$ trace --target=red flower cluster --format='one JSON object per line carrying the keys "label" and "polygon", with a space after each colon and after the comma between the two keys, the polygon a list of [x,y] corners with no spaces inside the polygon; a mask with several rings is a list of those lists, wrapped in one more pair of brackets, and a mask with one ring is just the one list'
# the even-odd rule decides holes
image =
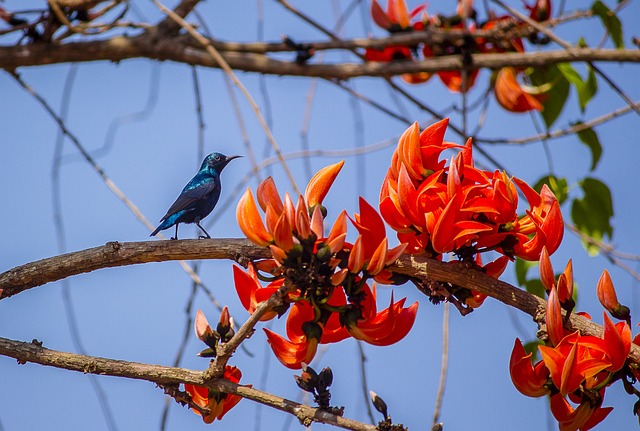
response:
{"label": "red flower cluster", "polygon": [[286,324],[287,338],[265,329],[268,340],[278,359],[289,368],[299,368],[313,359],[319,343],[331,343],[340,341],[350,336],[377,345],[389,345],[402,339],[410,330],[415,319],[418,305],[404,306],[405,300],[392,301],[388,308],[378,312],[376,306],[375,283],[372,290],[367,281],[372,278],[383,283],[393,283],[393,276],[385,267],[393,263],[405,251],[406,243],[389,249],[384,222],[376,210],[364,200],[360,198],[360,212],[350,219],[360,234],[354,243],[346,242],[347,228],[347,215],[345,211],[340,214],[326,237],[324,226],[326,210],[321,203],[344,163],[340,162],[322,169],[309,181],[304,197],[300,195],[295,206],[287,193],[282,201],[272,178],[268,178],[257,188],[257,199],[265,218],[264,223],[250,189],[242,196],[237,209],[237,217],[240,227],[248,238],[255,243],[270,248],[273,259],[256,263],[262,268],[267,267],[274,280],[263,288],[253,264],[246,272],[234,266],[235,285],[242,304],[251,314],[259,303],[267,299],[278,289],[287,288],[286,305],[283,309],[270,311],[262,319],[267,320],[290,309]]}
{"label": "red flower cluster", "polygon": [[[556,282],[547,254],[543,253],[540,262],[540,270],[541,280],[549,293],[546,311],[546,325],[548,337],[548,345],[539,347],[542,360],[533,365],[531,361],[532,354],[526,354],[520,340],[516,339],[510,362],[510,372],[513,383],[520,392],[527,396],[536,397],[549,395],[551,412],[558,421],[560,431],[588,430],[602,421],[612,411],[611,407],[601,407],[605,393],[605,389],[622,376],[631,373],[619,372],[624,366],[631,347],[631,330],[626,322],[613,323],[606,313],[603,313],[604,323],[603,337],[585,336],[577,332],[570,333],[563,328],[562,310],[566,305],[573,289],[573,278],[571,261]],[[603,274],[610,282],[606,288],[613,290],[610,279]],[[575,409],[568,400],[578,405]],[[607,282],[602,279],[598,284]]]}
{"label": "red flower cluster", "polygon": [[[376,0],[371,1],[371,17],[376,24],[390,33],[421,31],[437,29],[449,31],[476,31],[476,14],[472,0],[459,1],[455,15],[448,17],[439,15],[430,17],[426,11],[426,5],[422,5],[409,12],[404,0],[388,0],[386,12]],[[417,45],[413,46],[391,45],[381,49],[367,48],[365,54],[365,60],[378,62],[409,61],[449,55],[468,55],[474,53],[524,52],[524,45],[519,37],[499,43],[480,38],[470,39],[462,41],[450,41],[437,45]],[[511,112],[523,112],[543,109],[541,102],[547,89],[520,85],[517,77],[523,70],[510,67],[506,67],[496,72],[492,79],[495,96],[500,105]],[[458,70],[441,71],[436,74],[451,92],[466,92],[474,86],[479,70],[473,69],[465,73]],[[492,30],[499,26],[505,29],[510,29],[523,25],[510,15],[491,19],[479,26],[481,30]],[[537,0],[533,6],[525,5],[530,11],[531,17],[538,22],[550,18],[550,0]],[[411,84],[424,83],[432,77],[431,73],[422,72],[402,75],[402,79]]]}
{"label": "red flower cluster", "polygon": [[[432,125],[420,133],[417,122],[408,128],[400,139],[380,192],[380,211],[385,220],[398,234],[400,241],[408,243],[407,252],[415,254],[427,253],[434,257],[440,257],[442,253],[453,252],[464,258],[482,251],[494,250],[508,257],[518,257],[529,260],[537,260],[544,246],[553,254],[562,240],[564,229],[562,217],[557,200],[549,188],[543,186],[540,193],[535,192],[526,182],[500,171],[490,172],[476,168],[473,161],[471,139],[463,147],[443,140],[448,123],[446,119]],[[517,217],[518,195],[516,185],[524,195],[530,207],[524,216]],[[441,153],[448,149],[460,149],[459,153],[447,164],[447,160],[440,160]]]}

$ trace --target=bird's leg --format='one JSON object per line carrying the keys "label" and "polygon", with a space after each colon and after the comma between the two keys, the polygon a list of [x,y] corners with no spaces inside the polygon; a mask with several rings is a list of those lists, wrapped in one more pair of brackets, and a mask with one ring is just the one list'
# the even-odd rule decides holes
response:
{"label": "bird's leg", "polygon": [[204,232],[206,236],[199,235],[199,239],[211,238],[210,236],[205,229],[201,226],[199,222],[196,222],[196,225]]}
{"label": "bird's leg", "polygon": [[177,240],[178,238],[178,227],[179,223],[176,223],[176,228],[175,237],[171,237],[170,239],[173,240]]}

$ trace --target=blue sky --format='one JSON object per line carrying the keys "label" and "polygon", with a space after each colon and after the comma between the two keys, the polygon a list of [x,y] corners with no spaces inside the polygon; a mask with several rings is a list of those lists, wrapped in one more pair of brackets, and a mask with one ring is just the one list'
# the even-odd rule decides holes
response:
{"label": "blue sky", "polygon": [[[117,63],[99,62],[79,65],[73,86],[66,124],[120,188],[153,223],[157,222],[201,163],[197,145],[198,134],[191,68],[176,64],[141,60]],[[190,280],[175,261],[101,270],[68,279],[68,288],[85,351],[90,355],[167,365],[172,363],[185,329],[185,305],[192,289]],[[441,418],[447,429],[506,429],[537,430],[557,427],[549,417],[545,399],[526,398],[516,391],[508,377],[508,360],[515,337],[532,339],[536,329],[529,317],[490,300],[468,317],[451,312],[449,375]],[[0,193],[5,203],[0,271],[59,253],[54,222],[51,173],[57,130],[49,115],[6,73],[0,73],[0,110],[4,144],[0,148]],[[310,79],[238,74],[271,122],[273,134],[285,153],[301,149],[301,130],[307,129],[310,149],[337,150],[373,144],[399,135],[408,126],[362,104],[356,112],[347,93],[328,82],[318,82],[309,127],[304,127]],[[385,399],[394,420],[414,429],[426,429],[431,421],[440,368],[442,306],[433,306],[411,286],[394,287],[395,296],[421,302],[413,331],[398,344],[384,348],[365,346],[368,385]],[[45,429],[108,429],[87,376],[0,357],[0,430]],[[147,241],[149,232],[120,202],[67,140],[60,172],[60,196],[67,251],[76,251],[114,241]],[[636,114],[627,114],[596,129],[605,153],[593,176],[609,184],[614,198],[614,244],[622,251],[637,253],[640,233],[635,226],[638,216],[637,139],[640,129]],[[58,281],[0,301],[0,336],[21,341],[42,340],[47,348],[75,352],[63,300],[64,284]],[[198,69],[206,125],[204,151],[246,155],[243,138],[221,71]],[[158,429],[166,396],[151,383],[99,376],[119,430]],[[569,233],[552,261],[557,271],[572,257],[580,294],[578,308],[590,312],[598,323],[603,315],[595,297],[595,284],[603,268],[609,269],[623,302],[637,309],[637,282],[602,258],[588,258],[575,236]],[[390,146],[360,158],[350,157],[325,203],[334,217],[344,208],[350,213],[356,211],[358,193],[374,204],[394,147]],[[361,394],[359,355],[354,340],[347,340],[318,354],[313,367],[334,369],[333,403],[346,406],[346,417],[367,421],[366,410]],[[293,380],[293,372],[281,366],[270,353],[261,329],[246,344],[254,359],[240,350],[230,362],[243,370],[243,382],[291,399],[303,399]],[[245,399],[219,423],[205,425],[198,416],[171,402],[167,429],[254,429],[259,414],[263,429],[300,429],[285,413],[261,409]],[[257,2],[239,1],[228,5],[208,0],[197,7],[215,36],[226,40],[256,40]],[[222,200],[205,226],[213,237],[241,237],[234,215],[237,198],[233,190],[251,168],[247,156],[224,169]],[[514,174],[532,183],[550,171],[542,144],[484,147]],[[555,173],[567,176],[571,184],[588,173],[590,153],[574,136],[548,141]],[[201,279],[240,322],[247,316],[233,290],[231,262],[201,262]],[[277,40],[284,33],[299,41],[322,39],[320,34],[273,2],[264,2],[265,40]],[[18,70],[22,77],[59,111],[70,64]],[[491,100],[482,137],[516,137],[536,134],[529,115],[508,115]],[[582,115],[574,93],[556,127],[597,117],[625,104],[600,81],[600,92]],[[377,79],[362,78],[348,83],[367,96],[424,124],[431,118],[403,101],[401,108]],[[601,429],[630,429],[638,420],[630,413],[634,400],[617,387],[608,391],[604,404],[616,407]],[[437,110],[444,110],[461,102],[434,79],[422,86],[401,86]],[[640,95],[637,65],[604,64],[602,68],[636,101]],[[249,143],[259,157],[267,153],[265,135],[245,99],[237,95]],[[590,45],[597,45],[603,33],[598,21],[593,19],[559,29],[557,34],[572,42],[584,35]],[[329,27],[335,20],[333,2],[294,2],[296,6]],[[208,361],[195,356],[203,346],[191,337],[181,367],[205,370]],[[361,37],[368,33],[358,11],[346,22],[344,36]],[[640,9],[635,1],[622,13],[627,46]],[[150,2],[135,2],[134,11],[155,22],[161,16]],[[289,163],[302,189],[309,177],[303,158]],[[291,190],[281,167],[275,165],[261,175],[273,175],[281,191]],[[201,292],[194,302],[214,322],[218,312]],[[482,97],[490,75],[484,70],[469,98],[472,102]],[[10,9],[38,7],[44,2],[5,0],[3,7]],[[431,1],[429,11],[450,12],[454,1]],[[312,172],[340,158],[320,157],[310,159]],[[119,125],[108,150],[101,150],[114,120]],[[156,100],[152,109],[139,119],[134,116],[146,106],[151,92]],[[195,227],[180,227],[181,238],[196,237]],[[389,288],[380,289],[381,305],[388,301]],[[343,54],[329,54],[325,61],[344,61]],[[282,333],[284,322],[275,321],[272,328]],[[512,266],[503,279],[514,282]],[[450,131],[447,140],[463,141]],[[460,124],[460,116],[453,111],[452,122]],[[342,11],[349,2],[336,2]]]}

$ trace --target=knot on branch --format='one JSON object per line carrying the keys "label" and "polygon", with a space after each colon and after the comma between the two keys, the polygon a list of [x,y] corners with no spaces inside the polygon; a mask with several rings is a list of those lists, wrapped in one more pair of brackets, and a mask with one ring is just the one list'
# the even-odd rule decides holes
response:
{"label": "knot on branch", "polygon": [[108,253],[118,253],[121,247],[121,244],[117,241],[110,241],[105,244],[105,252]]}

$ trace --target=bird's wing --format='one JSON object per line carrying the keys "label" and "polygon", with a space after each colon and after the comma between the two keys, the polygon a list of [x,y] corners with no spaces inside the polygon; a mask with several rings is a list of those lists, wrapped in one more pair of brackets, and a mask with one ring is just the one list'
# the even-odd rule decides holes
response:
{"label": "bird's wing", "polygon": [[192,184],[188,184],[169,209],[165,215],[161,220],[161,222],[171,215],[187,208],[200,199],[213,192],[219,187],[214,180],[202,182],[202,183],[192,188],[188,187]]}

